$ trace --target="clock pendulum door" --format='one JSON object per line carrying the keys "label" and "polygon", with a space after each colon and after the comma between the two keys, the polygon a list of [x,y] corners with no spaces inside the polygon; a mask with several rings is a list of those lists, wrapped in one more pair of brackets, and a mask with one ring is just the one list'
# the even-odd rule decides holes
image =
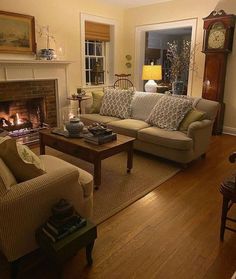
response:
{"label": "clock pendulum door", "polygon": [[234,28],[235,24],[235,15],[228,15],[222,10],[218,11],[220,12],[213,11],[208,17],[204,18],[204,37],[203,48],[202,52],[204,52],[206,56],[205,59],[205,65],[203,83],[202,97],[206,99],[217,101],[220,103],[220,109],[214,124],[213,133],[216,134],[221,134],[223,129],[224,112],[225,108],[224,99],[224,91],[226,70],[227,62],[227,58],[232,49]]}
{"label": "clock pendulum door", "polygon": [[220,104],[220,108],[215,121],[213,129],[214,134],[222,134],[224,116],[225,106],[223,99],[224,86],[225,82],[225,76],[227,61],[227,53],[207,53],[205,60],[205,66],[203,86],[202,97],[209,100],[218,101]]}

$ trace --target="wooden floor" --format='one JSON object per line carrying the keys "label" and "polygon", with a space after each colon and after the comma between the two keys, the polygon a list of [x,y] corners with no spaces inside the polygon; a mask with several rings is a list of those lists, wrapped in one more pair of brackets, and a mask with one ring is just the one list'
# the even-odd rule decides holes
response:
{"label": "wooden floor", "polygon": [[[205,160],[199,160],[195,162],[187,169],[181,172],[160,186],[154,191],[119,213],[98,226],[98,238],[95,244],[93,257],[95,262],[92,268],[86,267],[85,255],[84,251],[80,251],[73,259],[64,266],[63,278],[70,279],[83,278],[126,279],[130,278],[183,279],[230,279],[236,268],[236,233],[226,231],[224,244],[219,241],[219,232],[222,196],[219,192],[219,186],[222,179],[236,169],[236,164],[228,163],[228,157],[231,152],[236,151],[236,137],[224,136],[213,136],[210,149]],[[22,267],[19,278],[49,279],[56,278],[53,268],[44,260],[35,255],[35,260],[32,259]],[[0,278],[9,278],[1,276],[9,274],[7,266],[0,274]],[[232,213],[236,213],[236,206],[232,209]]]}

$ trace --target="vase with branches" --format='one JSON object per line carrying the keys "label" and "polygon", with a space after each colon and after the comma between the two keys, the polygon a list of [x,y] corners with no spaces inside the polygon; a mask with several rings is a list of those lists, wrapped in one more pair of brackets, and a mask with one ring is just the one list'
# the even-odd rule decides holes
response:
{"label": "vase with branches", "polygon": [[[185,86],[184,82],[187,82],[188,77],[188,73],[190,69],[193,69],[193,62],[194,50],[191,50],[191,41],[187,40],[184,40],[180,42],[175,41],[171,42],[167,42],[167,59],[169,60],[170,64],[170,73],[169,71],[170,80],[172,83],[172,90],[175,91],[173,87],[177,84],[178,87],[179,85],[179,91],[183,90],[184,84]],[[180,93],[182,92],[178,92],[176,93]]]}

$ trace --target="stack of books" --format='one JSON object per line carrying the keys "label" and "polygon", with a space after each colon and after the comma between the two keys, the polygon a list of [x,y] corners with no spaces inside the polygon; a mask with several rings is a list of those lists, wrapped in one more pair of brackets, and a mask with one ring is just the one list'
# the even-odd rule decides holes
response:
{"label": "stack of books", "polygon": [[68,218],[60,221],[51,216],[44,225],[43,224],[42,230],[47,237],[53,242],[56,242],[62,239],[72,233],[76,231],[87,224],[86,219],[82,218],[77,214],[74,214]]}
{"label": "stack of books", "polygon": [[87,142],[92,143],[98,145],[110,142],[117,139],[117,134],[115,133],[110,133],[106,134],[95,136],[91,134],[85,134],[84,136],[84,140]]}

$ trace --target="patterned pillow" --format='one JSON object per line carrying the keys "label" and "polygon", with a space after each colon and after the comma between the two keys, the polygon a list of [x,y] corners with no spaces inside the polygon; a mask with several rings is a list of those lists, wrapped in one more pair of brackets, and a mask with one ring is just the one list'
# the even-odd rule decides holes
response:
{"label": "patterned pillow", "polygon": [[152,110],[146,122],[152,125],[169,130],[177,130],[181,121],[182,121],[184,117],[192,107],[192,102],[194,102],[190,99],[184,98],[178,98],[173,96],[165,95],[160,99]]}
{"label": "patterned pillow", "polygon": [[133,90],[127,89],[129,90],[125,90],[110,88],[106,88],[105,91],[103,98],[102,103],[100,110],[100,114],[102,115],[111,116],[122,118],[129,118],[131,114],[131,102],[134,94]]}

